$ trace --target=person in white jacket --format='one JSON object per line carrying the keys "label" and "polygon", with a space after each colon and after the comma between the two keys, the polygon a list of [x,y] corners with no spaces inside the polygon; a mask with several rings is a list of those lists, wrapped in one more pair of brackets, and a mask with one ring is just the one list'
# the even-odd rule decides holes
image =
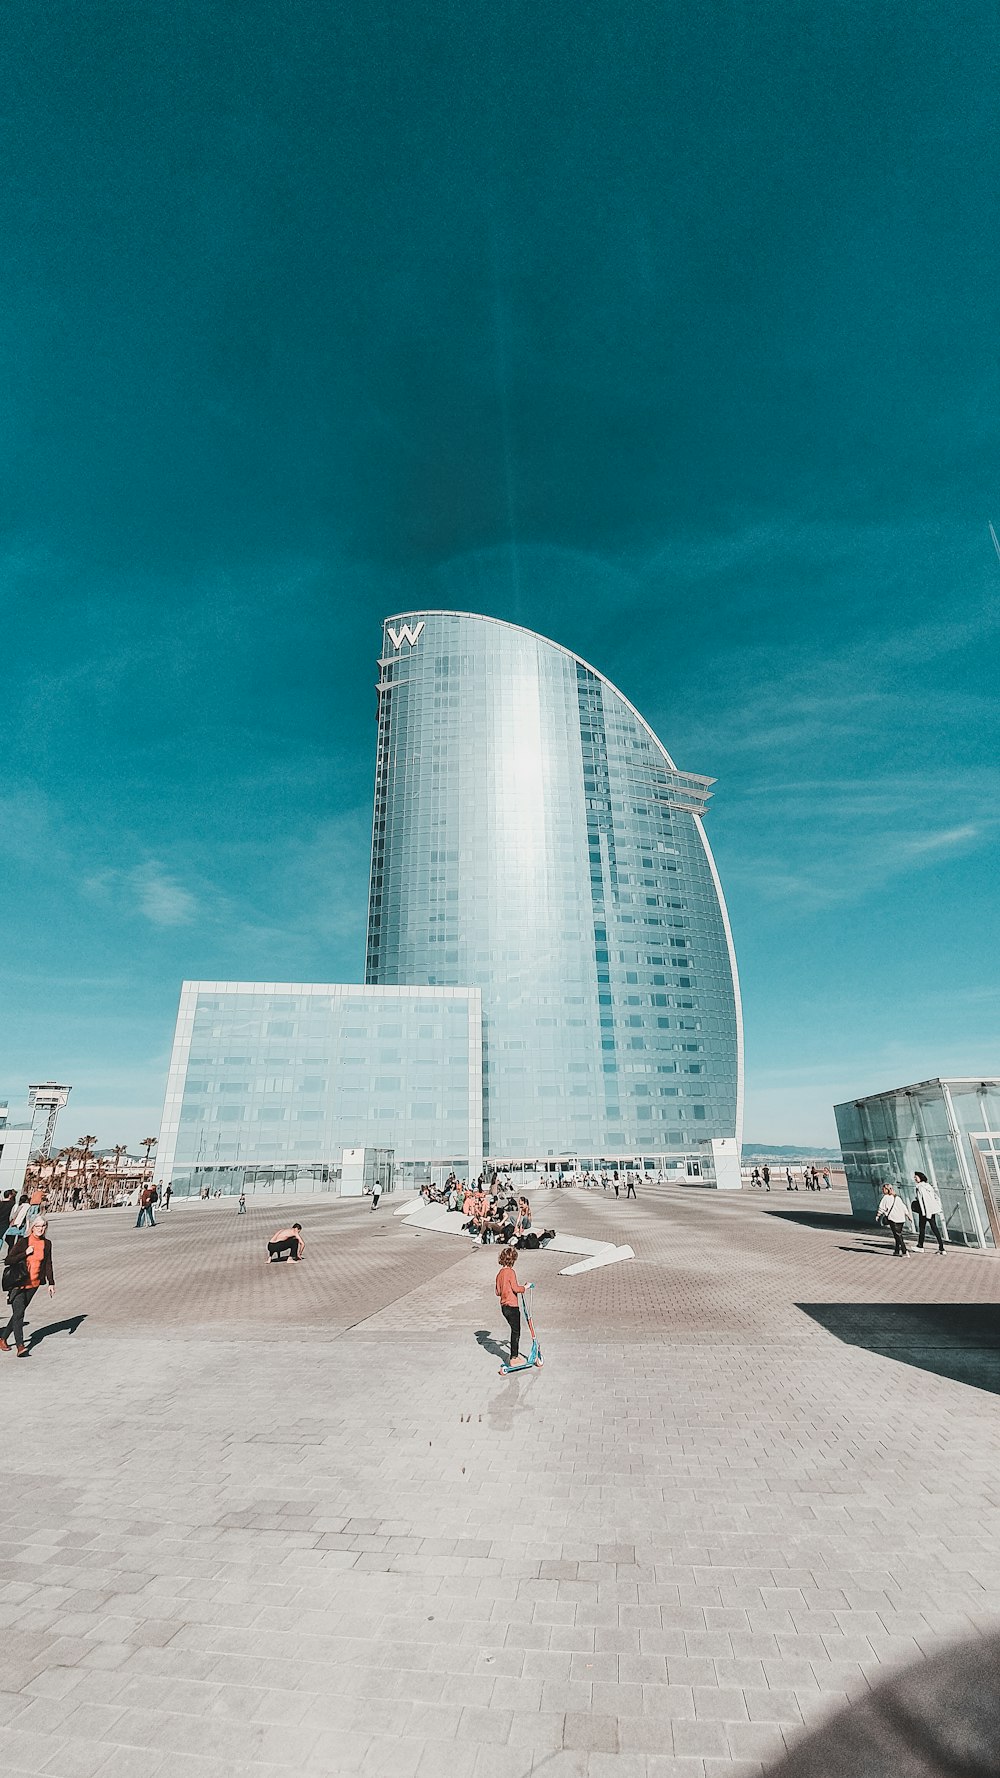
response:
{"label": "person in white jacket", "polygon": [[923,1250],[925,1233],[928,1223],[937,1241],[940,1255],[946,1251],[943,1236],[943,1211],[939,1194],[923,1172],[915,1171],[913,1176],[915,1184],[915,1201],[919,1222],[917,1245],[918,1250]]}
{"label": "person in white jacket", "polygon": [[903,1237],[904,1226],[908,1222],[912,1225],[912,1218],[907,1205],[890,1184],[886,1183],[882,1188],[882,1196],[876,1214],[876,1222],[886,1223],[892,1231],[895,1243],[894,1256],[907,1256],[908,1251]]}

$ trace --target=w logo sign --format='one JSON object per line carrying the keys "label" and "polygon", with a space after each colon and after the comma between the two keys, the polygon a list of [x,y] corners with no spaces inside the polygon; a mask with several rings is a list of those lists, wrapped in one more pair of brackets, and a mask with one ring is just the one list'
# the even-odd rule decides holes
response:
{"label": "w logo sign", "polygon": [[423,620],[412,628],[407,624],[402,625],[398,630],[388,625],[388,634],[394,649],[398,651],[404,641],[408,643],[411,647],[415,646],[425,626]]}

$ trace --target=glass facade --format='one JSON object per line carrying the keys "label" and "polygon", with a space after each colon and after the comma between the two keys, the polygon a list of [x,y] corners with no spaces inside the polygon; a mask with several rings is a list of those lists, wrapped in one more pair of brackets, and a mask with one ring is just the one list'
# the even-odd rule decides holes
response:
{"label": "glass facade", "polygon": [[481,1014],[479,994],[459,987],[381,989],[364,986],[187,982],[182,989],[157,1159],[159,1175],[180,1195],[201,1189],[331,1189],[345,1148],[385,1147],[394,1151],[400,1181],[430,1168],[477,1173],[481,1164]]}
{"label": "glass facade", "polygon": [[935,1079],[838,1105],[834,1108],[853,1211],[863,1220],[872,1220],[883,1182],[891,1183],[908,1204],[913,1196],[913,1173],[921,1170],[938,1189],[950,1241],[969,1246],[993,1249],[1000,1244],[1000,1079]]}
{"label": "glass facade", "polygon": [[366,980],[378,985],[471,985],[483,992],[483,1145],[494,1160],[559,1155],[678,1154],[711,1137],[742,1137],[742,1027],[735,959],[721,888],[701,821],[711,780],[679,772],[647,724],[607,680],[568,650],[511,624],[459,613],[417,612],[386,621],[380,665],[378,733]]}

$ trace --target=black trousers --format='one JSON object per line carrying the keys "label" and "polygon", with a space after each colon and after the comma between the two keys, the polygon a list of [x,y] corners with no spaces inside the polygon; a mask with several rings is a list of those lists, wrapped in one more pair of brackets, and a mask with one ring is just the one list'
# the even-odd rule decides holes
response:
{"label": "black trousers", "polygon": [[627,1183],[626,1192],[626,1197],[636,1198],[636,1193],[634,1185],[631,1181]]}
{"label": "black trousers", "polygon": [[510,1356],[512,1360],[519,1356],[519,1348],[521,1321],[520,1309],[515,1305],[501,1305],[502,1313],[510,1328]]}
{"label": "black trousers", "polygon": [[280,1260],[286,1258],[293,1260],[298,1259],[298,1241],[294,1238],[289,1238],[281,1242],[273,1241],[268,1241],[268,1251],[270,1260]]}
{"label": "black trousers", "polygon": [[23,1324],[25,1313],[37,1287],[25,1287],[11,1292],[9,1299],[11,1319],[0,1335],[7,1342],[13,1333],[15,1346],[20,1347],[25,1344]]}
{"label": "black trousers", "polygon": [[944,1251],[943,1233],[938,1223],[936,1214],[927,1217],[923,1212],[918,1212],[919,1227],[917,1244],[918,1248],[923,1248],[926,1230],[928,1225],[938,1242],[939,1250]]}
{"label": "black trousers", "polygon": [[905,1254],[907,1250],[903,1236],[904,1225],[901,1223],[895,1223],[889,1222],[889,1226],[894,1237],[895,1244],[894,1251],[894,1255]]}

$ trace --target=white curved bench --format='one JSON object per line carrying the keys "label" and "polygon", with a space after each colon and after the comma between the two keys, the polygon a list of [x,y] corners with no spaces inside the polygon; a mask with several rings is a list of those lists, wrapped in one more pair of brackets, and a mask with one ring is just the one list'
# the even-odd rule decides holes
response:
{"label": "white curved bench", "polygon": [[[623,1260],[634,1258],[634,1250],[629,1246],[597,1241],[569,1234],[557,1233],[545,1246],[545,1250],[570,1255],[583,1255],[576,1262],[561,1268],[561,1275],[575,1275]],[[395,1209],[396,1217],[405,1217],[409,1225],[436,1232],[468,1238],[463,1231],[461,1213],[436,1205],[430,1205],[417,1197]]]}

